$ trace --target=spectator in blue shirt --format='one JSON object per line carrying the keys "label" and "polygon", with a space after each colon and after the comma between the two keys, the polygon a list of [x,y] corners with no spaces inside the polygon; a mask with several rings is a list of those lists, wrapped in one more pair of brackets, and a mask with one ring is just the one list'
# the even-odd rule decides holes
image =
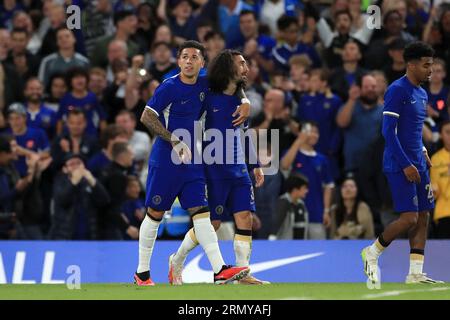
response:
{"label": "spectator in blue shirt", "polygon": [[187,40],[197,40],[197,36],[196,31],[199,20],[198,15],[193,15],[193,3],[189,0],[170,0],[169,3],[171,10],[171,14],[168,19],[170,27],[175,37],[175,43],[180,44]]}
{"label": "spectator in blue shirt", "polygon": [[270,36],[258,33],[259,25],[255,12],[250,10],[243,10],[240,14],[239,24],[240,22],[240,30],[243,36],[242,41],[236,43],[233,47],[234,47],[243,52],[244,56],[255,59],[265,75],[273,70],[274,67],[272,59],[272,50],[276,45],[276,41]]}
{"label": "spectator in blue shirt", "polygon": [[345,166],[344,168],[346,172],[356,172],[361,164],[360,161],[362,155],[372,143],[374,143],[381,134],[381,128],[383,107],[378,102],[377,84],[375,78],[371,75],[367,74],[362,78],[360,83],[361,87],[354,85],[349,92],[349,98],[342,108],[340,109],[336,118],[337,124],[340,128],[344,129],[344,156]]}
{"label": "spectator in blue shirt", "polygon": [[57,116],[56,112],[46,106],[43,101],[43,86],[41,82],[38,78],[30,78],[25,85],[24,95],[25,99],[25,103],[27,110],[27,125],[32,128],[38,128],[44,130],[50,140],[55,136]]}
{"label": "spectator in blue shirt", "polygon": [[433,65],[433,72],[428,86],[426,89],[428,95],[429,103],[427,110],[428,116],[430,117],[439,124],[439,123],[450,118],[450,87],[444,84],[444,80],[446,76],[446,64],[444,60],[436,58]]}
{"label": "spectator in blue shirt", "polygon": [[297,172],[306,176],[309,182],[309,191],[305,199],[305,203],[309,213],[308,239],[326,239],[326,228],[330,226],[331,221],[330,214],[332,195],[334,184],[331,174],[329,164],[326,156],[316,151],[315,146],[319,139],[319,129],[316,123],[306,122],[303,126],[296,140],[281,159],[281,168],[284,170],[292,170],[293,173]]}
{"label": "spectator in blue shirt", "polygon": [[331,169],[333,178],[336,179],[339,177],[338,152],[341,140],[341,134],[339,129],[336,124],[335,119],[338,111],[342,105],[341,99],[336,95],[332,93],[328,85],[328,71],[321,69],[315,69],[310,73],[309,92],[303,95],[298,103],[297,116],[300,122],[305,121],[313,121],[319,126],[320,137],[314,149],[327,156]]}
{"label": "spectator in blue shirt", "polygon": [[314,68],[317,68],[321,66],[321,60],[314,47],[303,43],[299,39],[299,35],[300,27],[296,18],[285,15],[282,15],[277,22],[282,43],[275,47],[272,52],[276,68],[289,73],[289,59],[294,55],[306,53],[311,60]]}
{"label": "spectator in blue shirt", "polygon": [[19,172],[21,177],[27,176],[27,170],[26,157],[37,154],[41,160],[46,160],[50,158],[49,150],[50,148],[48,138],[46,134],[42,129],[27,127],[27,112],[24,106],[18,102],[8,107],[8,122],[10,127],[6,132],[13,135],[18,146],[19,154],[18,160],[15,161],[15,167]]}
{"label": "spectator in blue shirt", "polygon": [[88,90],[89,73],[85,69],[81,68],[74,68],[69,71],[67,77],[67,86],[69,87],[69,91],[61,100],[58,115],[57,133],[61,134],[63,129],[63,125],[66,120],[67,114],[70,110],[78,108],[84,111],[87,117],[87,134],[97,135],[99,130],[103,130],[106,126],[106,115],[95,94]]}

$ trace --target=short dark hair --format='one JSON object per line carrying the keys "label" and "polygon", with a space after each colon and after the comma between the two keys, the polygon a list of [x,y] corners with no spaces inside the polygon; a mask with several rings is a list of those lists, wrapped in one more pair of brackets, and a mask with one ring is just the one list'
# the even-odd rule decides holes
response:
{"label": "short dark hair", "polygon": [[403,56],[406,63],[413,60],[419,60],[423,57],[434,57],[435,52],[433,48],[431,46],[424,42],[420,41],[415,41],[406,45],[406,46],[404,50]]}
{"label": "short dark hair", "polygon": [[334,20],[338,20],[336,19],[341,15],[347,15],[349,18],[351,22],[353,20],[350,10],[346,9],[341,9],[343,10],[339,10],[334,13]]}
{"label": "short dark hair", "polygon": [[289,176],[285,182],[286,191],[291,193],[294,189],[298,189],[302,187],[303,186],[308,186],[309,182],[308,178],[305,176],[299,173],[294,173]]}
{"label": "short dark hair", "polygon": [[282,15],[277,21],[277,26],[280,31],[282,31],[288,29],[290,25],[294,24],[298,26],[298,22],[296,18],[292,16],[289,16],[285,14],[286,15]]}
{"label": "short dark hair", "polygon": [[12,151],[11,145],[10,143],[10,139],[5,135],[0,135],[0,153],[11,153]]}
{"label": "short dark hair", "polygon": [[85,113],[82,109],[74,108],[76,109],[70,109],[67,114],[67,119],[71,116],[79,116],[81,115],[86,121],[87,119],[87,117]]}
{"label": "short dark hair", "polygon": [[100,143],[103,148],[107,147],[109,141],[112,140],[121,135],[126,135],[126,133],[125,129],[119,126],[114,124],[110,124],[101,132],[100,139]]}
{"label": "short dark hair", "polygon": [[136,115],[132,112],[128,110],[124,109],[120,111],[116,116],[117,119],[118,116],[127,115],[132,119],[132,120],[136,122]]}
{"label": "short dark hair", "polygon": [[116,142],[112,147],[111,156],[112,154],[112,159],[115,160],[122,154],[128,151],[129,149],[129,144],[126,142]]}
{"label": "short dark hair", "polygon": [[151,52],[152,52],[160,46],[164,46],[170,50],[173,48],[171,47],[170,43],[163,41],[158,41],[154,43],[151,46]]}
{"label": "short dark hair", "polygon": [[135,14],[133,11],[129,10],[120,10],[122,11],[118,11],[114,14],[113,21],[115,26],[117,26],[118,23],[130,16],[135,16]]}
{"label": "short dark hair", "polygon": [[236,70],[234,63],[234,56],[241,55],[243,54],[236,50],[225,49],[221,52],[213,59],[208,67],[208,79],[211,91],[216,92],[221,92],[225,90],[230,82],[234,77]]}
{"label": "short dark hair", "polygon": [[55,35],[57,36],[60,31],[66,30],[69,31],[75,38],[75,36],[72,30],[69,29],[65,26],[62,26],[58,27],[55,31]]}
{"label": "short dark hair", "polygon": [[204,46],[199,42],[194,40],[190,40],[183,42],[179,47],[177,57],[180,57],[183,50],[187,48],[191,48],[198,49],[204,59],[206,56],[206,50]]}
{"label": "short dark hair", "polygon": [[243,17],[242,16],[250,14],[253,15],[254,19],[257,20],[257,18],[256,13],[252,10],[245,9],[247,10],[242,10],[240,14],[239,13],[239,17]]}
{"label": "short dark hair", "polygon": [[222,33],[214,30],[211,30],[207,32],[204,37],[204,41],[206,42],[213,38],[217,36],[221,37],[224,41],[225,39],[225,38]]}
{"label": "short dark hair", "polygon": [[80,76],[84,77],[86,80],[86,82],[89,82],[89,73],[87,69],[83,67],[78,66],[71,68],[67,71],[66,80],[66,84],[70,91],[72,89],[72,85],[71,83],[73,78]]}

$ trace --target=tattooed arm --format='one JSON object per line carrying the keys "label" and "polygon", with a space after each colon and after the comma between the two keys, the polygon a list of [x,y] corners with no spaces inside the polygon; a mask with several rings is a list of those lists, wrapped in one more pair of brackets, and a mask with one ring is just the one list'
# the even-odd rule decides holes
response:
{"label": "tattooed arm", "polygon": [[145,107],[140,120],[152,134],[159,136],[164,140],[172,144],[172,146],[180,141],[174,136],[172,136],[171,132],[166,129],[159,120],[155,112]]}
{"label": "tattooed arm", "polygon": [[148,130],[156,136],[160,137],[164,140],[170,143],[177,153],[183,163],[189,162],[192,157],[189,147],[183,142],[179,140],[177,136],[174,135],[163,126],[159,120],[155,112],[145,107],[140,120],[145,125]]}

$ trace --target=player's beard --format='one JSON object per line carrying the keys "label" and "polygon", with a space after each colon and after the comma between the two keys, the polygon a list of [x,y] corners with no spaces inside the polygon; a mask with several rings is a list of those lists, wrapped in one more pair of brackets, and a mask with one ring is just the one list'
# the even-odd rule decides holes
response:
{"label": "player's beard", "polygon": [[245,90],[246,89],[247,79],[248,78],[244,77],[240,79],[236,82],[236,84],[238,89],[241,88]]}

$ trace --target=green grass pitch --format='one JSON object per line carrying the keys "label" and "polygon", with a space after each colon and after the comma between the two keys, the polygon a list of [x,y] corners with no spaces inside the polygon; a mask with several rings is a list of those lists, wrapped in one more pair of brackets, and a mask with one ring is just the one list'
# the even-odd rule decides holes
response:
{"label": "green grass pitch", "polygon": [[118,284],[82,284],[80,289],[69,290],[65,285],[18,285],[10,284],[0,285],[0,300],[11,299],[31,299],[68,300],[66,299],[87,300],[95,299],[104,300],[112,299],[119,300],[129,299],[166,300],[275,300],[279,299],[296,300],[311,300],[324,299],[331,300],[342,299],[359,300],[396,299],[407,300],[411,299],[442,300],[450,300],[450,284],[432,285],[408,285],[396,283],[383,283],[380,289],[369,290],[364,283],[281,283],[259,286],[237,285],[189,284],[181,286],[170,286],[166,284],[158,284],[153,287],[138,287],[132,284]]}

